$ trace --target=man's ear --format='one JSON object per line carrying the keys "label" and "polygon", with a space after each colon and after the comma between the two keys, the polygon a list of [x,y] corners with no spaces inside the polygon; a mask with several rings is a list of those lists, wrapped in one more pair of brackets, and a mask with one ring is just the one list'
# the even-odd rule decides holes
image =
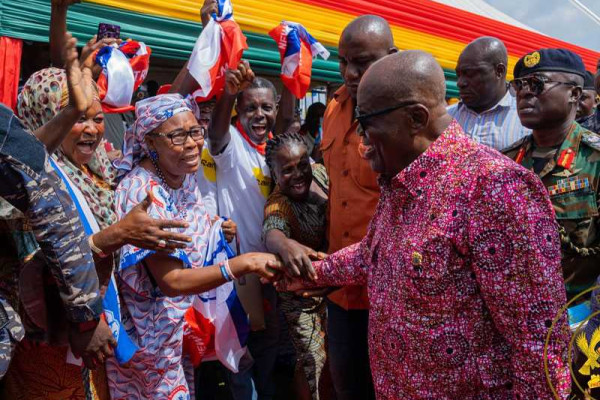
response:
{"label": "man's ear", "polygon": [[501,63],[499,63],[495,68],[497,76],[500,78],[506,78],[507,68],[505,64]]}
{"label": "man's ear", "polygon": [[388,54],[393,54],[398,52],[399,51],[397,47],[394,46],[388,49]]}
{"label": "man's ear", "polygon": [[578,103],[580,98],[581,98],[583,91],[581,87],[577,86],[576,86],[571,90],[571,94],[569,102],[574,103]]}
{"label": "man's ear", "polygon": [[419,132],[423,131],[427,127],[429,123],[430,115],[429,111],[424,105],[420,104],[416,104],[408,107],[408,114],[410,121],[411,135],[415,135]]}

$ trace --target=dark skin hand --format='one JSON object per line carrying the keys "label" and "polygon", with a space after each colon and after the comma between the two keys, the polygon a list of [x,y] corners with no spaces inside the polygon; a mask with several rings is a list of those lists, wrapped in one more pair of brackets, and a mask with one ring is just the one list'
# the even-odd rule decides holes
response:
{"label": "dark skin hand", "polygon": [[73,354],[77,357],[81,357],[85,366],[90,369],[94,370],[100,365],[104,364],[106,358],[114,356],[113,349],[116,345],[116,341],[113,336],[111,331],[105,321],[101,319],[95,329],[80,333],[76,324],[71,325],[69,336],[69,341]]}
{"label": "dark skin hand", "polygon": [[[137,247],[160,252],[170,253],[179,248],[185,248],[192,239],[186,235],[166,230],[169,229],[183,229],[189,227],[185,221],[169,220],[161,220],[155,219],[148,215],[147,211],[152,202],[152,195],[149,191],[147,197],[139,204],[134,207],[125,215],[123,219],[107,228],[93,235],[94,244],[108,254],[117,250],[125,244],[129,244]],[[163,239],[166,243],[166,247],[159,247],[159,241]]]}
{"label": "dark skin hand", "polygon": [[[222,223],[221,228],[227,242],[231,242],[234,238],[237,233],[237,226],[234,221],[233,222],[230,218]],[[220,219],[218,216],[213,219],[213,223]]]}

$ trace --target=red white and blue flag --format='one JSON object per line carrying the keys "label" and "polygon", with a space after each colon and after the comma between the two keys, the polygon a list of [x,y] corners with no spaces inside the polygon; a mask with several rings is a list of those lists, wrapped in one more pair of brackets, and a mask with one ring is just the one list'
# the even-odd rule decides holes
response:
{"label": "red white and blue flag", "polygon": [[[184,336],[184,347],[192,362],[196,367],[200,362],[202,357],[215,355],[222,364],[237,374],[240,360],[246,351],[246,344],[250,330],[249,318],[239,299],[233,282],[228,282],[216,288],[195,296],[192,308],[185,315],[187,325]],[[235,254],[228,244],[222,231],[223,218],[212,224],[204,265],[210,266],[234,257]]]}
{"label": "red white and blue flag", "polygon": [[123,42],[118,48],[107,46],[101,49],[96,56],[96,61],[102,68],[102,73],[98,79],[97,84],[104,113],[120,113],[133,110],[135,108],[131,104],[133,94],[146,78],[148,72],[150,61],[151,49],[142,42],[132,41]]}
{"label": "red white and blue flag", "polygon": [[287,21],[280,22],[282,23],[268,33],[277,43],[280,52],[282,68],[281,73],[281,79],[290,92],[298,98],[303,98],[310,87],[313,57],[320,56],[325,60],[329,58],[330,53],[324,46],[308,33],[308,32],[301,24]]}
{"label": "red white and blue flag", "polygon": [[198,83],[200,87],[193,95],[197,102],[205,101],[219,94],[225,86],[225,73],[228,68],[237,68],[243,53],[248,47],[246,38],[238,25],[233,19],[233,8],[230,0],[218,0],[218,14],[213,14],[211,20],[203,29],[195,45],[188,64],[188,69],[190,73]]}

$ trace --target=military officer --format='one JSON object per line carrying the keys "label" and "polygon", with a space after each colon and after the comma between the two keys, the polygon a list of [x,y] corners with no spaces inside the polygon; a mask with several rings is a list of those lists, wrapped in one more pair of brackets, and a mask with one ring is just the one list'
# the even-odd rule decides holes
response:
{"label": "military officer", "polygon": [[584,81],[585,67],[580,57],[571,51],[562,49],[542,49],[526,55],[517,62],[511,87],[516,92],[518,114],[523,126],[532,129],[532,133],[503,151],[507,155],[526,168],[533,170],[547,187],[556,215],[561,233],[563,255],[563,270],[568,297],[572,297],[593,285],[600,271],[600,245],[598,203],[598,194],[600,182],[600,137],[578,125],[575,119]]}

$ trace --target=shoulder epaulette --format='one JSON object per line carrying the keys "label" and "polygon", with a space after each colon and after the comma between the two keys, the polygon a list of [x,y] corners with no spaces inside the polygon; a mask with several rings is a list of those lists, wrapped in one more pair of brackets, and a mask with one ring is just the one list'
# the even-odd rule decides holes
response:
{"label": "shoulder epaulette", "polygon": [[527,135],[505,148],[500,151],[501,153],[505,154],[518,149],[519,148],[529,139],[531,135]]}
{"label": "shoulder epaulette", "polygon": [[600,135],[588,130],[584,130],[582,134],[582,142],[589,146],[598,151],[600,151]]}

